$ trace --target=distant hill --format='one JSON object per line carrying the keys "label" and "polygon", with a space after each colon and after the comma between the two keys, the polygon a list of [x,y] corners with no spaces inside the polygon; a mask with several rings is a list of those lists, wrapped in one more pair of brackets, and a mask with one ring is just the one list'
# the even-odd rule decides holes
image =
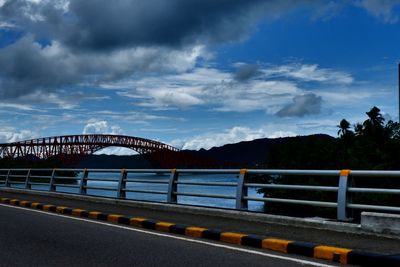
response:
{"label": "distant hill", "polygon": [[237,143],[224,145],[220,147],[214,147],[208,150],[200,149],[199,151],[187,150],[186,151],[197,155],[215,159],[219,161],[231,162],[232,163],[237,163],[242,166],[252,166],[265,164],[270,156],[270,153],[273,148],[291,141],[299,141],[310,138],[324,140],[330,140],[335,138],[328,135],[320,134],[315,135],[291,137],[275,138],[274,139],[266,138],[257,139],[250,141],[244,141]]}
{"label": "distant hill", "polygon": [[[270,155],[271,150],[278,146],[289,142],[296,141],[300,142],[304,139],[323,140],[329,141],[336,139],[328,135],[318,134],[316,135],[278,138],[275,139],[265,138],[225,145],[220,147],[214,147],[208,150],[202,149],[197,151],[193,150],[184,150],[184,152],[197,156],[223,162],[231,163],[232,164],[227,166],[244,167],[253,167],[259,165],[265,165]],[[78,165],[79,168],[121,168],[153,168],[145,156],[139,155],[126,156],[108,155],[91,155]]]}
{"label": "distant hill", "polygon": [[95,168],[116,169],[129,168],[133,169],[144,168],[152,168],[150,163],[145,156],[139,155],[119,156],[121,155],[92,155],[85,157],[86,158],[75,167],[80,168]]}

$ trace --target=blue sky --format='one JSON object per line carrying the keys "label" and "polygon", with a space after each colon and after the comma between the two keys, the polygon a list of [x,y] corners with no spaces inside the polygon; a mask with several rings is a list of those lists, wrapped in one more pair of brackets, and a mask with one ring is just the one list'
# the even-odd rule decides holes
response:
{"label": "blue sky", "polygon": [[[381,109],[386,119],[398,120],[397,66],[400,61],[400,0],[319,1],[265,0],[246,1],[242,0],[117,0],[113,1],[99,0],[0,0],[0,143],[47,136],[89,133],[108,133],[130,135],[158,140],[181,148],[198,149],[258,138],[302,135],[324,133],[336,136],[338,123],[343,117],[353,123],[365,120],[365,112],[375,105]],[[126,153],[126,151],[113,149],[111,153]]]}

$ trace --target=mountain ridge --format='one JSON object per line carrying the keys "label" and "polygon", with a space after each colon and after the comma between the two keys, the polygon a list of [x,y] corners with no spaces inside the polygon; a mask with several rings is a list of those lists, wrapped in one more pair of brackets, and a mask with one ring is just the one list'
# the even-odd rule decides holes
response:
{"label": "mountain ridge", "polygon": [[[209,149],[191,150],[182,150],[182,152],[203,158],[208,158],[220,162],[228,162],[241,167],[250,167],[263,166],[267,163],[271,150],[275,147],[294,140],[311,138],[326,139],[335,139],[334,137],[324,134],[314,134],[314,135],[290,137],[270,138],[261,138],[248,141],[242,141],[217,147],[213,147]],[[91,155],[86,158],[75,167],[82,168],[133,168],[154,168],[147,159],[145,155],[132,155],[128,156],[108,155]]]}

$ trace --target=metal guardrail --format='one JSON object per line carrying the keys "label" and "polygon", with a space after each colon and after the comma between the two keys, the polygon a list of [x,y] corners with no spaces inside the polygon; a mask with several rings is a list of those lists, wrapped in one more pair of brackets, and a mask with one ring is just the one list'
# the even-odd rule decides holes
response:
{"label": "metal guardrail", "polygon": [[[155,195],[166,195],[166,203],[179,203],[178,198],[182,196],[187,196],[205,198],[226,199],[235,200],[237,210],[247,210],[249,201],[268,203],[280,203],[330,208],[337,209],[337,219],[341,221],[351,221],[350,211],[355,210],[371,210],[383,212],[400,212],[400,203],[392,203],[396,206],[390,206],[375,204],[353,203],[350,198],[351,194],[369,194],[380,195],[385,194],[400,195],[400,188],[375,188],[355,187],[352,180],[356,177],[360,177],[400,179],[400,171],[314,170],[280,170],[266,169],[260,170],[248,169],[147,169],[22,169],[0,169],[0,186],[32,189],[39,186],[39,190],[59,192],[61,188],[75,188],[78,195],[89,195],[88,190],[103,190],[116,192],[116,197],[122,199],[133,199],[127,197],[127,193],[141,193]],[[252,182],[251,177],[256,175],[270,175],[270,177],[291,176],[307,176],[317,179],[323,179],[329,177],[337,177],[337,186],[325,186],[305,184],[280,184],[261,182]],[[180,179],[180,175],[187,175],[189,174],[195,175],[224,174],[238,175],[235,182],[208,182],[186,181]],[[290,196],[290,192],[299,191],[330,192],[337,195],[335,203],[321,200],[297,199]],[[236,195],[229,195],[183,191],[181,186],[206,187],[228,187],[236,189]],[[253,197],[248,195],[248,188],[280,189],[288,191],[288,197],[283,198],[269,197]],[[154,184],[166,186],[166,191],[134,188],[137,183],[150,185]],[[129,177],[130,174],[165,174],[169,174],[168,179],[161,179],[156,176],[146,177]],[[96,180],[108,185],[92,185]],[[103,176],[89,176],[94,173],[101,174]]]}

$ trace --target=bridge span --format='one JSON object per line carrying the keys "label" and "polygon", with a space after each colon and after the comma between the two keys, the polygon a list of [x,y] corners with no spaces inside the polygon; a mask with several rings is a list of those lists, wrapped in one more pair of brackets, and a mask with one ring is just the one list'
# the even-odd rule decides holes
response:
{"label": "bridge span", "polygon": [[109,147],[122,147],[131,149],[146,157],[154,167],[161,168],[171,168],[179,166],[183,166],[187,167],[192,166],[206,168],[218,166],[226,163],[220,163],[213,159],[193,155],[193,154],[181,151],[177,148],[167,144],[157,141],[140,137],[122,135],[100,134],[83,134],[81,135],[70,135],[47,137],[33,139],[9,143],[0,144],[0,158],[8,158],[47,159],[56,157],[68,165],[73,165],[84,159],[85,156],[91,155],[102,149]]}
{"label": "bridge span", "polygon": [[[397,195],[400,190],[392,188],[369,188],[357,187],[350,181],[355,178],[368,176],[373,178],[386,177],[397,179],[400,175],[399,171],[365,171],[335,170],[326,171],[308,170],[242,170],[160,169],[145,170],[53,169],[0,169],[0,209],[0,213],[11,214],[1,208],[6,204],[19,209],[26,208],[87,219],[105,221],[117,224],[139,227],[171,234],[205,239],[211,242],[218,241],[258,249],[265,249],[292,254],[296,257],[306,256],[343,263],[371,266],[399,266],[400,260],[399,226],[400,216],[393,214],[382,215],[378,213],[368,214],[372,218],[378,218],[378,223],[372,226],[355,221],[351,222],[352,210],[365,210],[395,213],[399,211],[398,202],[393,202],[391,206],[385,206],[379,203],[355,203],[348,197],[350,192],[379,195],[386,194]],[[337,219],[319,218],[299,218],[248,211],[248,201],[271,203],[275,202],[306,206],[330,208],[337,211]],[[331,183],[336,180],[337,186],[306,185],[294,184],[275,184],[268,179],[254,180],[254,174],[263,175],[302,175],[312,176],[316,179],[329,179]],[[182,204],[178,198],[182,196],[234,200],[235,204],[232,209],[215,208]],[[298,190],[320,191],[338,194],[335,202],[297,198],[289,193]],[[252,187],[289,190],[286,198],[277,198],[267,193],[262,197],[248,196],[248,189]],[[217,175],[230,174],[236,175],[235,182],[224,181],[212,179],[207,181],[191,180],[184,179],[189,174],[211,174]],[[130,193],[137,193],[159,195],[166,197],[160,202],[145,202],[132,199]],[[237,195],[218,194],[205,191],[198,191],[198,187],[234,187]],[[110,191],[115,193],[114,197],[103,195],[94,196],[92,190]],[[156,190],[153,184],[160,184],[166,191]],[[149,184],[148,189],[137,188],[137,184]],[[43,222],[30,221],[35,225],[40,224],[44,228]],[[188,186],[194,187],[194,191],[188,191]],[[90,175],[101,172],[100,176]],[[377,228],[381,228],[382,232],[376,232]]]}
{"label": "bridge span", "polygon": [[146,157],[154,167],[161,168],[171,168],[179,166],[191,167],[193,166],[205,168],[219,166],[227,163],[220,163],[215,160],[190,154],[182,151],[170,145],[154,140],[132,136],[104,134],[85,134],[81,135],[71,135],[47,137],[33,139],[8,143],[4,143],[0,144],[0,158],[8,158],[47,159],[57,157],[66,163],[76,163],[82,160],[86,156],[91,155],[100,150],[109,147],[121,147],[131,149]]}
{"label": "bridge span", "polygon": [[90,155],[104,148],[113,146],[129,148],[141,154],[152,153],[162,151],[167,151],[178,152],[179,149],[169,145],[153,140],[137,137],[120,135],[100,134],[87,134],[85,135],[72,135],[48,137],[34,139],[9,143],[0,144],[0,157],[18,157],[35,156],[41,159],[46,159],[58,155]]}

